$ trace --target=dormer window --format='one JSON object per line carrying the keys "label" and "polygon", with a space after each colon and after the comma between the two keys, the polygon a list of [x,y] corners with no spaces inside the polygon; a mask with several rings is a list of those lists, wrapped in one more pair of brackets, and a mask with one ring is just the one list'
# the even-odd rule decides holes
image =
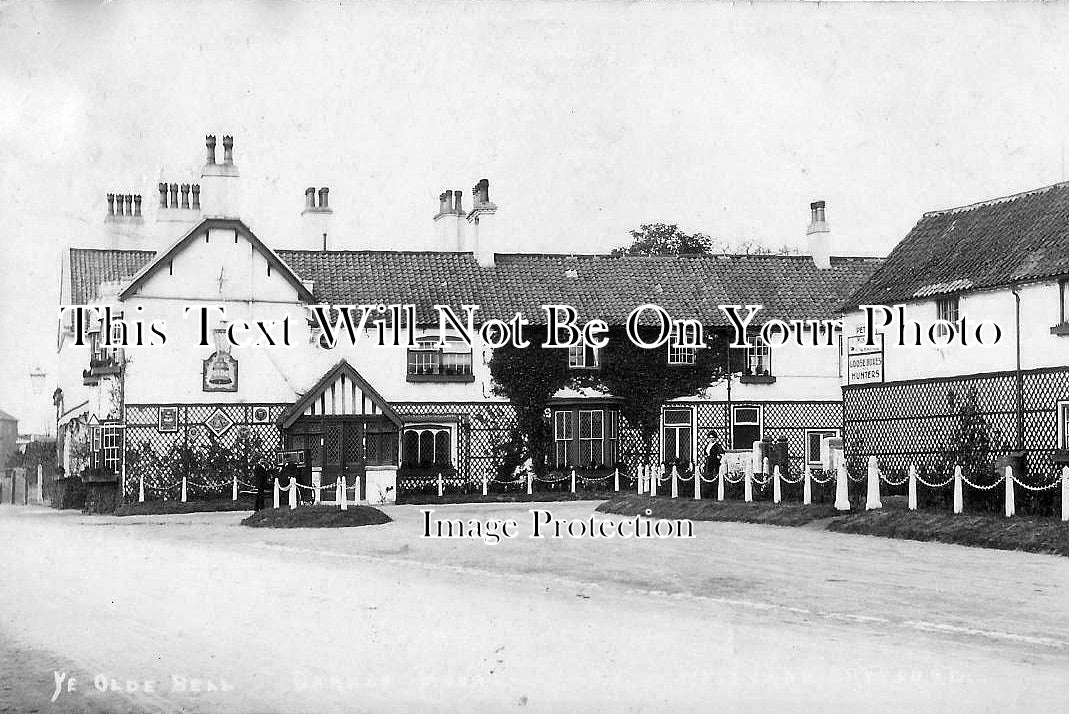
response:
{"label": "dormer window", "polygon": [[595,369],[599,367],[599,353],[596,348],[583,344],[568,347],[568,360],[569,368],[576,369]]}
{"label": "dormer window", "polygon": [[438,347],[438,336],[417,337],[416,342],[417,346],[407,350],[407,380],[411,382],[424,381],[454,381],[469,382],[474,381],[472,353],[472,349],[457,336],[447,336],[443,346]]}

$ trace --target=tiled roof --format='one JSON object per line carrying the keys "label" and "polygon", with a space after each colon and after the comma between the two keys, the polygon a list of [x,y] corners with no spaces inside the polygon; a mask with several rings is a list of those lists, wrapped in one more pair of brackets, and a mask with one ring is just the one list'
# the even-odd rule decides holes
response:
{"label": "tiled roof", "polygon": [[926,213],[886,259],[879,271],[848,300],[847,308],[862,304],[886,304],[970,290],[1001,287],[1017,283],[1069,274],[1069,182],[959,208]]}
{"label": "tiled roof", "polygon": [[[817,319],[834,317],[838,306],[875,272],[881,261],[871,258],[833,258],[831,269],[819,270],[808,256],[740,255],[625,257],[549,254],[497,254],[495,268],[480,267],[470,252],[306,251],[280,250],[276,253],[301,279],[313,281],[315,298],[329,304],[403,303],[416,305],[419,322],[437,321],[433,305],[479,304],[481,318],[509,319],[518,311],[534,324],[543,320],[541,305],[555,303],[575,306],[583,320],[599,317],[619,325],[634,308],[647,302],[661,305],[674,317],[700,319],[708,325],[728,325],[727,317],[717,308],[721,304],[762,304],[765,308],[758,319]],[[72,293],[76,300],[92,298],[100,281],[130,277],[153,258],[152,251],[72,250]]]}
{"label": "tiled roof", "polygon": [[88,249],[70,248],[71,304],[87,304],[97,297],[98,288],[103,282],[121,280],[132,277],[142,267],[150,261],[156,253],[152,251],[104,249]]}
{"label": "tiled roof", "polygon": [[2,410],[0,410],[0,421],[17,421],[17,418],[13,416]]}

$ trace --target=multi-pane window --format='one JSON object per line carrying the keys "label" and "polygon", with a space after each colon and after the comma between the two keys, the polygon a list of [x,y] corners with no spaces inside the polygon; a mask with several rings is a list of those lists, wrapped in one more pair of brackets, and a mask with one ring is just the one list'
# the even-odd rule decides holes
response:
{"label": "multi-pane window", "polygon": [[747,449],[752,448],[754,442],[761,440],[762,433],[761,428],[761,415],[759,406],[738,405],[732,407],[732,448],[739,449]]}
{"label": "multi-pane window", "polygon": [[407,372],[409,376],[418,376],[431,377],[435,376],[460,377],[472,375],[472,350],[460,338],[448,336],[444,346],[438,348],[436,336],[416,339],[417,347],[409,349],[407,355]]}
{"label": "multi-pane window", "polygon": [[692,410],[688,408],[677,408],[675,409],[665,409],[662,414],[663,428],[663,458],[665,463],[688,464],[692,457],[693,431]]}
{"label": "multi-pane window", "polygon": [[398,443],[397,432],[387,426],[369,423],[366,428],[364,447],[366,465],[396,465],[398,460]]}
{"label": "multi-pane window", "polygon": [[611,409],[560,409],[553,412],[553,424],[554,446],[553,463],[556,468],[573,467],[591,467],[610,466],[617,463],[618,411]]}
{"label": "multi-pane window", "polygon": [[555,411],[554,416],[554,444],[555,448],[554,461],[556,467],[564,467],[569,465],[573,462],[569,457],[569,452],[574,436],[573,418],[575,413],[571,411]]}
{"label": "multi-pane window", "polygon": [[1058,422],[1059,432],[1058,440],[1059,448],[1064,449],[1069,449],[1069,401],[1062,401],[1058,403]]}
{"label": "multi-pane window", "polygon": [[1064,279],[1059,282],[1059,320],[1061,324],[1069,324],[1069,279]]}
{"label": "multi-pane window", "polygon": [[123,429],[118,426],[104,425],[91,428],[90,434],[91,442],[91,454],[90,461],[92,466],[110,469],[113,473],[117,473],[121,470],[122,456]]}
{"label": "multi-pane window", "polygon": [[680,327],[677,323],[674,324],[668,344],[668,363],[678,365],[690,365],[695,364],[697,351],[696,347],[681,346],[683,342],[693,342],[697,340],[696,330],[688,330],[681,335]]}
{"label": "multi-pane window", "polygon": [[597,349],[589,345],[581,344],[568,347],[568,363],[570,368],[577,369],[593,369],[599,366]]}
{"label": "multi-pane window", "polygon": [[[937,319],[944,321],[952,325],[956,324],[959,318],[959,297],[936,299],[936,305]],[[945,336],[954,332],[954,328],[943,324],[937,326],[937,334],[940,336]]]}
{"label": "multi-pane window", "polygon": [[452,466],[451,431],[447,426],[428,425],[405,429],[403,440],[403,457],[404,465],[410,467],[448,467]]}
{"label": "multi-pane window", "polygon": [[836,430],[817,430],[805,430],[806,456],[806,461],[807,465],[817,465],[823,463],[823,456],[822,447],[823,439],[838,437],[840,433]]}
{"label": "multi-pane window", "polygon": [[772,375],[771,364],[771,348],[766,344],[758,340],[754,340],[746,350],[744,373],[748,375],[757,376],[768,376]]}
{"label": "multi-pane window", "polygon": [[583,466],[605,463],[604,454],[604,412],[600,410],[580,410],[578,414],[579,430],[578,436],[579,446],[579,464]]}

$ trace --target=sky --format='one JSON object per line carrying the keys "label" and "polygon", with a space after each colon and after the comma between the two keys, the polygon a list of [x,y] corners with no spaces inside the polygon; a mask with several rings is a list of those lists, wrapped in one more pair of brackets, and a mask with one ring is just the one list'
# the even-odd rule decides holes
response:
{"label": "sky", "polygon": [[[305,186],[329,186],[335,215],[332,239],[339,249],[433,249],[437,194],[446,189],[469,189],[485,176],[498,209],[497,251],[599,252],[627,242],[629,230],[645,222],[669,222],[734,243],[746,240],[804,248],[809,201],[826,199],[835,255],[884,255],[923,213],[1063,181],[1069,110],[1069,3],[904,3],[376,2],[335,4],[304,2],[113,2],[56,4],[0,1],[0,369],[0,408],[21,418],[22,432],[41,431],[51,410],[60,253],[68,247],[100,244],[107,192],[141,193],[151,205],[158,180],[194,180],[204,159],[204,135],[233,134],[245,201],[245,220],[267,244],[284,246],[298,228]],[[32,394],[28,372],[38,364],[51,374],[42,395]]]}

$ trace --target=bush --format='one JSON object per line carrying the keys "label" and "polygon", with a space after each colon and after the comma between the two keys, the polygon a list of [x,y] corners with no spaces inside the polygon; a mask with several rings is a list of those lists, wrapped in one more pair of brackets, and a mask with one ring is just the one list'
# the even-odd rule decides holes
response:
{"label": "bush", "polygon": [[242,520],[242,525],[260,528],[324,528],[349,527],[386,524],[393,520],[379,509],[368,506],[354,505],[343,511],[338,506],[304,506],[294,509],[285,508],[261,510]]}

